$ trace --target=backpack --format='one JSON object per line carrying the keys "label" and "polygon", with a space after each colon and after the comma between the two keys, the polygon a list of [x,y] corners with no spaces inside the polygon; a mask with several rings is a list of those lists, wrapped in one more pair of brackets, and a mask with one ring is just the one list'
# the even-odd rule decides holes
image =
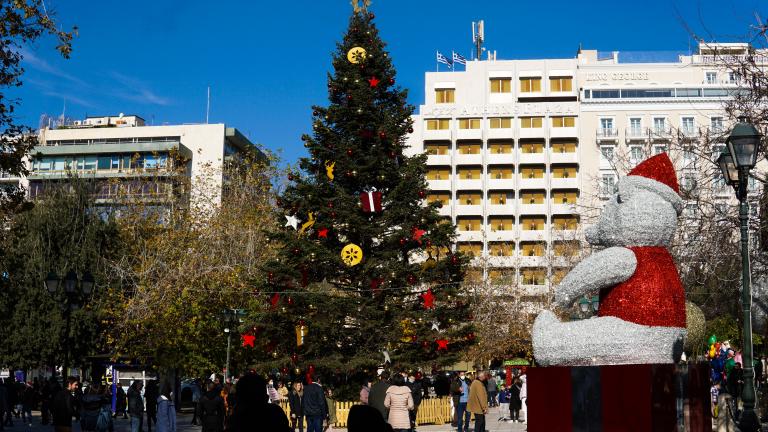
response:
{"label": "backpack", "polygon": [[102,407],[98,415],[96,423],[96,432],[106,432],[109,430],[110,424],[112,420],[111,411],[108,407]]}

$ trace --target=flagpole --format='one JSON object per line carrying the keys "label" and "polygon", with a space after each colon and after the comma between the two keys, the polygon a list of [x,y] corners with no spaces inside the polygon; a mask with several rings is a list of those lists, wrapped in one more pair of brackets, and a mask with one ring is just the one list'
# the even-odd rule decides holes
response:
{"label": "flagpole", "polygon": [[436,72],[439,72],[439,62],[438,57],[439,51],[436,51]]}

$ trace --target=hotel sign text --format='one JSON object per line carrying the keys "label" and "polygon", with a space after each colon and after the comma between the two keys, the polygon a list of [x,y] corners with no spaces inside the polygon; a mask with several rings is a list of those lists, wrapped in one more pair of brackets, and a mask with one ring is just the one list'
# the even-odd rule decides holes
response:
{"label": "hotel sign text", "polygon": [[424,106],[421,114],[427,116],[537,116],[567,114],[576,114],[576,104],[561,104],[553,103],[549,104],[533,103],[522,103],[511,105],[480,105],[458,106],[453,105],[443,106]]}
{"label": "hotel sign text", "polygon": [[596,73],[591,73],[587,74],[587,81],[626,81],[645,80],[649,80],[649,76],[648,72],[598,72]]}

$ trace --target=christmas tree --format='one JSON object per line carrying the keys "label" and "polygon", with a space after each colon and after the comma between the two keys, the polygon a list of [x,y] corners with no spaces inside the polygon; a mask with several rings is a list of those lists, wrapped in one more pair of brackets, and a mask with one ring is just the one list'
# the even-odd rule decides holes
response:
{"label": "christmas tree", "polygon": [[328,76],[329,106],[313,106],[313,134],[302,137],[310,157],[299,160],[300,170],[288,174],[288,185],[277,203],[286,226],[270,238],[284,245],[280,258],[266,263],[267,280],[260,284],[260,299],[250,307],[251,318],[243,326],[242,362],[292,373],[322,371],[338,374],[372,371],[387,361],[395,369],[452,364],[463,349],[474,341],[468,297],[460,290],[468,258],[450,250],[455,234],[454,226],[438,214],[439,203],[427,204],[426,155],[404,156],[405,135],[412,131],[412,107],[406,103],[407,92],[397,86],[393,66],[368,9],[357,7],[350,19],[349,26],[333,57],[333,73]]}

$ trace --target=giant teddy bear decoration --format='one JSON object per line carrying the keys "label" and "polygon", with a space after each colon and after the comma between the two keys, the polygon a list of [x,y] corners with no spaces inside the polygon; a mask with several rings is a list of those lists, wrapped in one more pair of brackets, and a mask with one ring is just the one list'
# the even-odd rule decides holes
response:
{"label": "giant teddy bear decoration", "polygon": [[541,365],[591,365],[673,363],[681,356],[686,329],[685,294],[668,247],[676,230],[678,217],[683,209],[673,164],[665,152],[645,160],[622,178],[596,224],[586,230],[586,239],[591,245],[606,247],[581,261],[565,276],[555,291],[555,304],[560,307],[569,307],[582,295],[600,291],[599,317],[579,321],[561,322],[550,310],[540,313],[533,326],[534,357]]}

